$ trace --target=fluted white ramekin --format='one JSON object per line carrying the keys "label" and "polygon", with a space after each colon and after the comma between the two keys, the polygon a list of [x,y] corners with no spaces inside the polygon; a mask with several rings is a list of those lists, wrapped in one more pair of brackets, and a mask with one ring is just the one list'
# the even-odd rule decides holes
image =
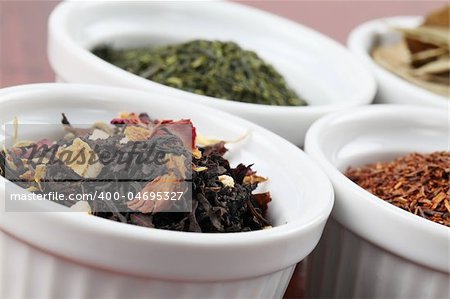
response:
{"label": "fluted white ramekin", "polygon": [[[64,207],[51,202],[43,203],[38,208],[47,212],[19,213],[6,212],[3,206],[10,193],[22,193],[27,192],[14,185],[0,177],[0,270],[0,298],[184,298],[281,298],[296,264],[309,254],[317,244],[333,204],[333,190],[327,177],[304,152],[280,137],[252,123],[214,109],[158,94],[108,87],[65,84],[42,84],[0,89],[0,118],[3,126],[18,115],[19,123],[56,124],[60,122],[60,113],[64,112],[74,124],[90,124],[99,120],[109,120],[120,111],[148,112],[152,117],[163,119],[191,118],[202,135],[232,140],[250,131],[250,136],[239,144],[231,145],[228,157],[232,165],[242,162],[247,164],[254,163],[258,173],[269,177],[266,188],[271,191],[273,199],[269,207],[269,216],[276,227],[260,231],[229,234],[207,234],[178,232],[146,228],[119,223],[81,213],[70,212]],[[57,209],[62,212],[50,212]]]}
{"label": "fluted white ramekin", "polygon": [[306,293],[308,297],[319,298],[450,298],[450,228],[425,219],[398,208],[380,199],[356,185],[342,173],[348,167],[389,160],[411,152],[428,152],[450,150],[450,112],[436,108],[390,105],[375,105],[358,108],[324,117],[315,123],[307,133],[306,142],[306,152],[316,160],[331,179],[336,195],[336,200],[331,219],[327,226],[318,247],[307,260],[308,268]]}
{"label": "fluted white ramekin", "polygon": [[[57,79],[64,82],[101,84],[126,87],[149,91],[156,91],[183,98],[184,100],[208,105],[250,120],[269,129],[297,145],[302,146],[307,129],[316,119],[328,113],[354,106],[369,104],[373,99],[376,89],[375,80],[367,69],[342,45],[322,34],[304,26],[257,9],[226,1],[64,1],[54,10],[49,20],[48,43],[48,57]],[[285,107],[244,103],[198,95],[170,87],[145,79],[121,69],[93,55],[90,51],[94,46],[108,42],[120,48],[183,42],[194,39],[232,41],[236,42],[244,48],[255,51],[259,56],[270,63],[285,77],[288,84],[308,101],[309,105],[304,107]]]}

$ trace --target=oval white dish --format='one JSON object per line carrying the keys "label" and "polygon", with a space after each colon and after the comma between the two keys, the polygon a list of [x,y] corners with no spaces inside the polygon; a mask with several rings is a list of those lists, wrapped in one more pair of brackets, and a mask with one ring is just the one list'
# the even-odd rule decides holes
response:
{"label": "oval white dish", "polygon": [[[269,215],[276,227],[270,229],[246,233],[224,234],[202,234],[168,231],[123,224],[84,214],[51,212],[23,213],[0,212],[0,240],[2,259],[6,261],[2,280],[2,298],[23,297],[29,294],[45,297],[62,297],[69,293],[77,298],[102,296],[107,291],[110,297],[156,298],[181,297],[188,298],[211,297],[282,297],[296,263],[312,251],[318,241],[333,204],[333,191],[327,178],[308,156],[295,146],[274,134],[252,123],[214,109],[162,95],[108,87],[65,84],[39,84],[9,88],[0,90],[0,118],[3,124],[18,116],[19,122],[59,124],[61,111],[66,113],[73,123],[89,124],[99,120],[109,120],[121,111],[149,112],[153,118],[168,119],[191,118],[200,133],[216,138],[232,139],[250,130],[252,135],[235,149],[231,149],[228,157],[233,165],[239,162],[257,164],[258,173],[269,176],[267,188],[271,190],[273,198]],[[0,176],[0,199],[3,203],[11,192],[27,192],[19,188],[5,188],[6,180]],[[58,278],[73,276],[77,283]],[[108,283],[108,289],[97,287]],[[25,275],[28,279],[17,279]]]}
{"label": "oval white dish", "polygon": [[[49,31],[48,54],[49,60],[58,80],[73,83],[89,83],[127,87],[150,91],[156,91],[180,97],[188,101],[205,104],[248,119],[269,129],[299,146],[303,145],[304,136],[311,123],[324,114],[353,106],[371,103],[376,91],[375,81],[369,72],[341,45],[329,38],[309,28],[256,9],[229,2],[153,2],[109,2],[63,2],[55,9],[49,20]],[[118,47],[125,47],[182,42],[199,38],[203,39],[233,41],[245,48],[254,51],[265,60],[272,64],[286,79],[289,85],[308,101],[310,107],[281,107],[243,103],[197,95],[156,83],[127,72],[106,62],[92,54],[89,50],[96,45],[110,43]]]}

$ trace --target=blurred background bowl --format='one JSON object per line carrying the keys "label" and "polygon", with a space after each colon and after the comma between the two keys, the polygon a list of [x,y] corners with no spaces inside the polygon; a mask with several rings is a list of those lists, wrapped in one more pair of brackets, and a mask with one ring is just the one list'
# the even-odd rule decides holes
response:
{"label": "blurred background bowl", "polygon": [[[156,91],[183,98],[184,100],[208,105],[248,119],[269,129],[299,146],[303,146],[304,136],[311,123],[324,114],[353,106],[371,103],[376,91],[375,81],[372,76],[352,54],[340,44],[320,33],[306,27],[265,12],[238,4],[226,2],[152,2],[66,2],[59,5],[53,12],[49,20],[48,43],[48,55],[50,63],[59,81],[76,83],[88,83],[119,86],[150,91]],[[178,43],[195,39],[234,41],[245,49],[255,51],[261,58],[270,63],[284,76],[288,84],[310,104],[306,107],[283,107],[243,103],[203,96],[187,92],[150,81],[114,66],[93,55],[90,51],[94,46],[110,43],[119,48]]]}
{"label": "blurred background bowl", "polygon": [[372,71],[378,83],[378,90],[375,101],[377,103],[385,103],[419,105],[426,105],[449,109],[450,105],[450,99],[427,90],[403,79],[390,71],[386,69],[373,60],[371,53],[374,46],[378,44],[390,44],[401,40],[401,34],[392,30],[393,27],[400,27],[409,28],[416,27],[422,22],[423,18],[419,17],[389,17],[370,21],[362,24],[357,27],[350,33],[347,44],[350,50],[364,63],[366,67]]}

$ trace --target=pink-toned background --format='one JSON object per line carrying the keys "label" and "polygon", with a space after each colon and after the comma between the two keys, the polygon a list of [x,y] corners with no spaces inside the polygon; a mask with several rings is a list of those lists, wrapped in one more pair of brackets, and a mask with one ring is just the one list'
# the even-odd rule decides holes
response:
{"label": "pink-toned background", "polygon": [[[57,5],[59,1],[42,1],[0,0],[0,87],[39,82],[51,82],[54,78],[46,57],[46,24],[48,16],[53,8]],[[236,1],[244,4],[254,6],[293,20],[315,29],[331,37],[344,44],[349,33],[354,27],[363,22],[375,18],[399,15],[424,15],[430,10],[444,6],[448,1],[371,1],[367,0],[351,1],[314,1],[298,0],[296,1]],[[294,278],[285,295],[285,299],[303,298],[301,264],[297,268]]]}
{"label": "pink-toned background", "polygon": [[[46,52],[46,22],[49,14],[59,1],[36,1],[0,0],[0,87],[27,83],[53,81],[53,75],[47,61]],[[354,1],[315,1],[299,0],[295,1],[236,1],[242,3],[260,8],[291,19],[331,36],[343,44],[350,30],[360,23],[370,19],[386,16],[403,15],[423,15],[428,11],[445,5],[446,1],[370,1],[366,0]]]}

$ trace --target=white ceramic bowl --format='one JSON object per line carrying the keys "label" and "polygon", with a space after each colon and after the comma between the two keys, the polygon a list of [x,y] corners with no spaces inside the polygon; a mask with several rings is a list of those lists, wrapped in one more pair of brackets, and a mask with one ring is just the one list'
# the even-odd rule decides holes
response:
{"label": "white ceramic bowl", "polygon": [[348,40],[348,48],[373,72],[378,84],[378,92],[376,98],[376,103],[384,103],[405,104],[416,105],[414,104],[426,105],[444,108],[449,108],[450,102],[449,98],[447,98],[415,85],[403,79],[381,66],[372,59],[371,55],[371,51],[376,42],[383,44],[388,44],[401,40],[401,34],[392,31],[392,27],[402,27],[409,28],[418,26],[424,20],[420,17],[392,17],[369,21],[358,26],[350,34]]}
{"label": "white ceramic bowl", "polygon": [[324,170],[332,182],[336,196],[336,200],[332,215],[317,249],[308,260],[308,273],[307,296],[325,298],[449,298],[450,266],[450,228],[425,219],[398,208],[378,198],[354,183],[342,173],[349,166],[357,166],[378,161],[385,161],[412,152],[428,152],[450,150],[450,114],[438,108],[433,108],[396,105],[375,105],[351,110],[326,116],[313,124],[307,134],[305,144],[306,151]]}
{"label": "white ceramic bowl", "polygon": [[[269,207],[269,216],[276,226],[271,229],[246,233],[224,234],[202,234],[168,231],[134,226],[76,213],[11,213],[0,210],[0,252],[3,265],[0,283],[0,298],[26,298],[32,295],[37,298],[102,298],[281,298],[296,264],[313,250],[319,239],[333,204],[333,190],[326,176],[304,152],[275,134],[254,124],[220,111],[163,95],[110,87],[64,84],[41,84],[0,89],[0,117],[3,125],[18,115],[20,123],[42,123],[59,124],[61,112],[65,112],[73,123],[89,124],[99,120],[109,120],[120,111],[149,112],[154,118],[167,119],[191,118],[201,134],[216,138],[233,139],[251,130],[250,138],[230,149],[228,157],[234,166],[239,162],[254,163],[258,173],[269,177],[267,188],[272,192],[273,200]],[[2,206],[12,189],[5,190],[6,179],[0,177],[0,199]],[[64,207],[50,202],[53,207],[67,211]],[[27,192],[16,187],[14,192]]]}
{"label": "white ceramic bowl", "polygon": [[[59,81],[75,83],[89,83],[127,87],[150,91],[156,91],[180,97],[188,101],[205,104],[243,117],[267,128],[301,147],[307,129],[312,122],[324,114],[353,106],[371,103],[376,91],[375,81],[369,72],[341,45],[327,37],[306,27],[261,11],[234,3],[218,1],[205,2],[201,1],[136,1],[132,2],[96,1],[81,1],[76,3],[64,2],[53,11],[49,21],[48,46],[48,55],[50,63]],[[254,50],[264,59],[274,65],[286,79],[289,85],[308,101],[311,106],[305,107],[281,107],[234,102],[190,93],[156,83],[125,71],[96,57],[88,51],[97,44],[112,43],[118,47],[129,47],[153,44],[164,44],[181,42],[199,38],[214,40],[235,41],[245,49]]]}

